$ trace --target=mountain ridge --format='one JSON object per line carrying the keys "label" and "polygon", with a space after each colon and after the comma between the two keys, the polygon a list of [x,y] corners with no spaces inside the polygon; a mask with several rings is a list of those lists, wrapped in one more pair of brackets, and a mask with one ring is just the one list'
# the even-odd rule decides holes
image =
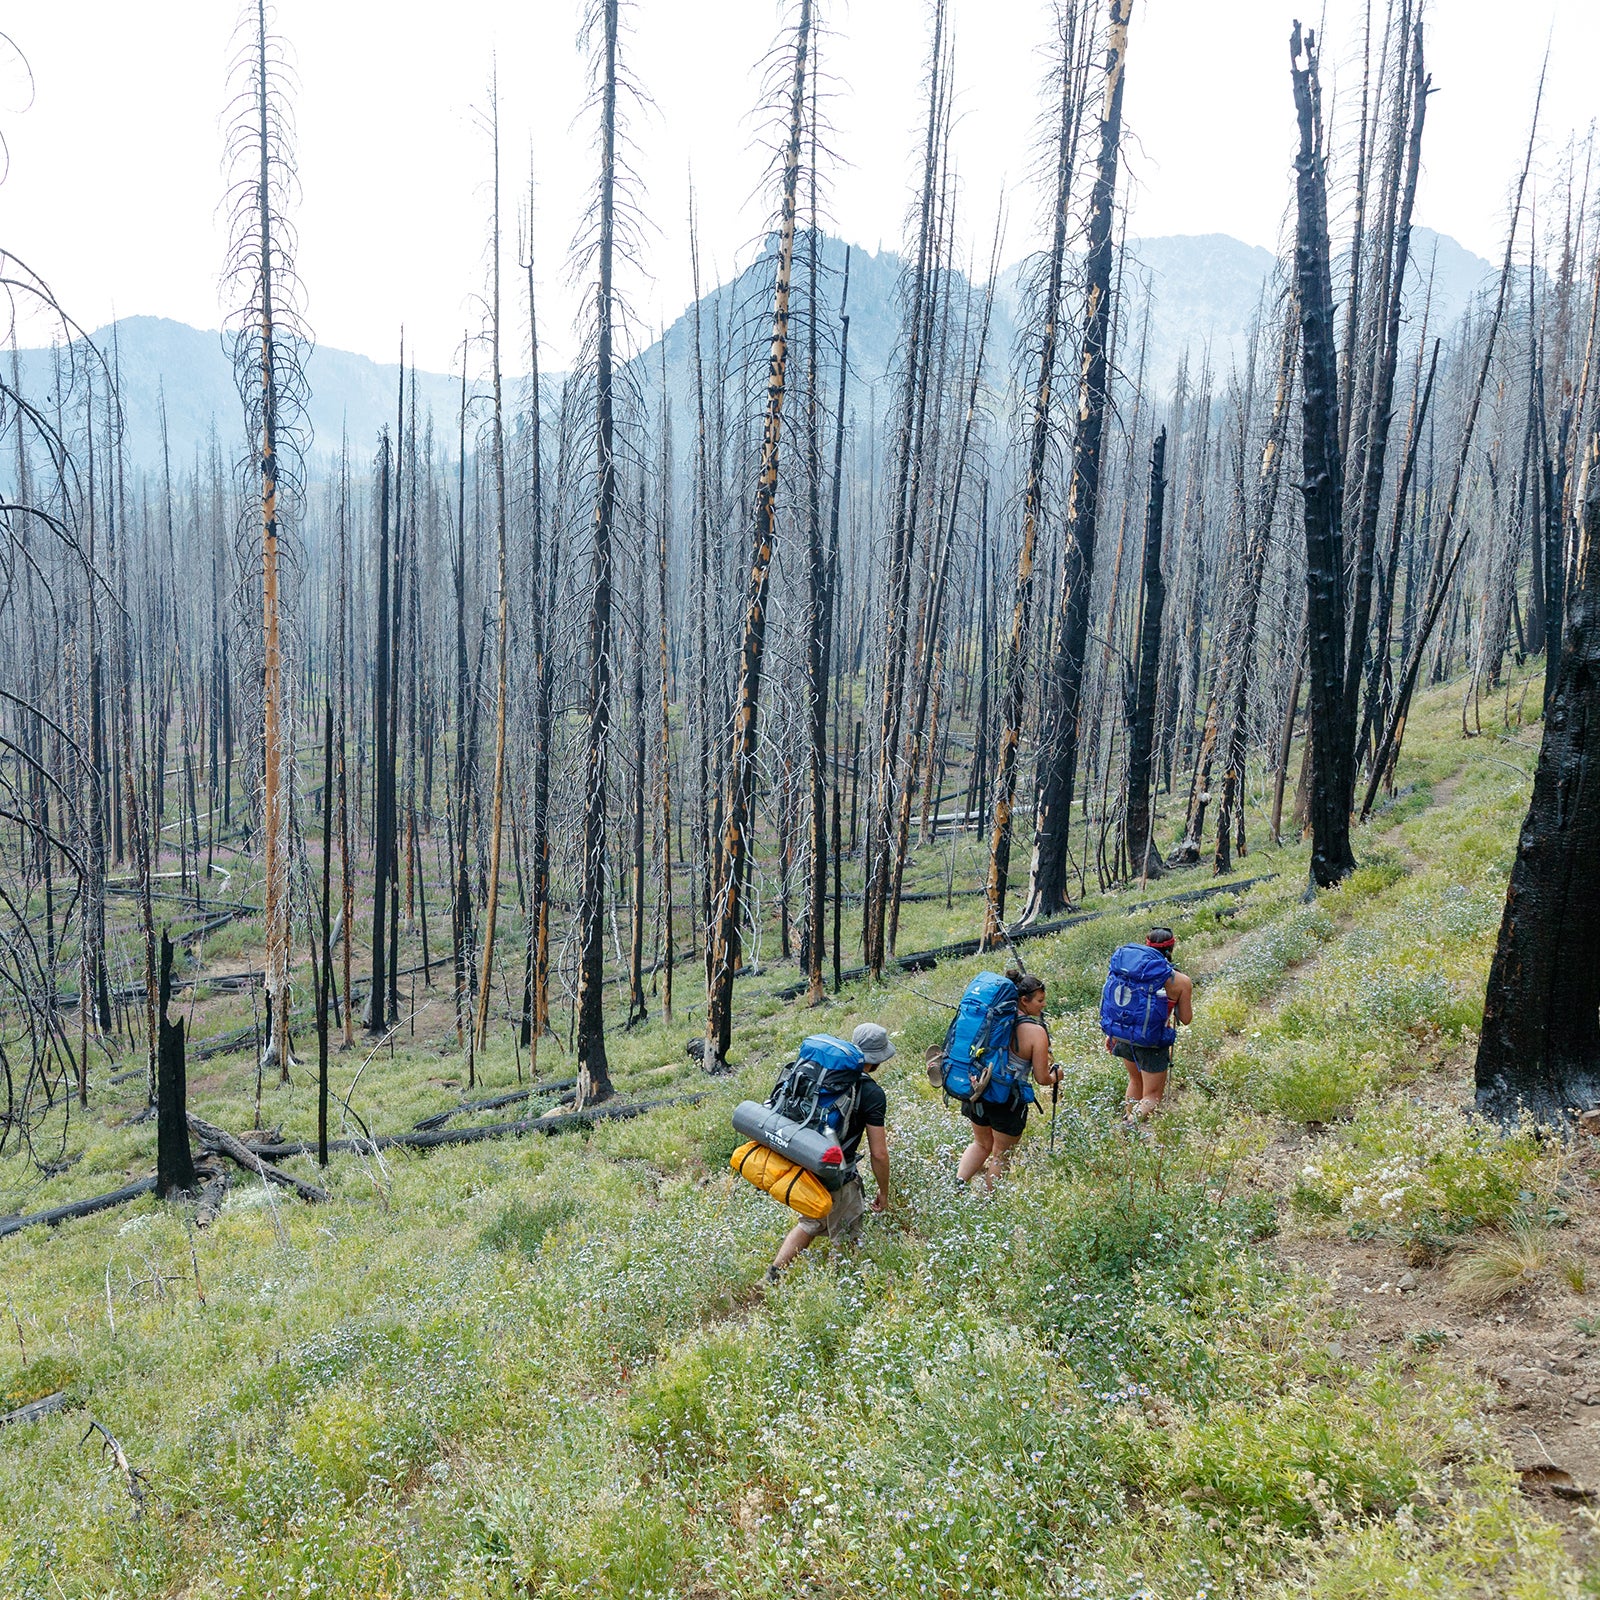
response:
{"label": "mountain ridge", "polygon": [[[1186,354],[1193,374],[1207,358],[1219,387],[1232,361],[1242,356],[1252,318],[1269,290],[1278,261],[1271,252],[1222,234],[1160,236],[1129,239],[1118,362],[1131,379],[1142,364],[1147,391],[1167,393]],[[163,462],[162,408],[171,462],[179,468],[208,451],[214,429],[226,460],[244,450],[241,409],[222,335],[160,316],[135,314],[96,330],[88,338],[109,357],[115,331],[130,461],[151,469]],[[359,452],[395,415],[400,366],[329,346],[313,346],[306,365],[313,461],[332,459],[345,433]],[[852,387],[867,386],[867,409],[881,414],[900,339],[897,288],[902,260],[895,251],[851,246],[850,298]],[[1414,231],[1407,313],[1418,321],[1429,271],[1433,272],[1431,324],[1440,330],[1453,325],[1494,268],[1448,237],[1418,226]],[[691,395],[693,303],[634,359],[644,386],[654,387],[665,351],[669,390],[678,399]],[[759,290],[766,257],[760,257],[741,273],[707,291],[699,303],[706,350],[719,327],[725,336],[743,315],[764,315]],[[998,278],[989,357],[995,373],[1007,371],[1025,315],[1028,260],[1007,267]],[[453,422],[459,409],[460,375],[416,371],[418,413]],[[52,395],[54,352],[35,348],[18,352],[25,393]],[[835,310],[845,242],[827,237],[821,252]]]}

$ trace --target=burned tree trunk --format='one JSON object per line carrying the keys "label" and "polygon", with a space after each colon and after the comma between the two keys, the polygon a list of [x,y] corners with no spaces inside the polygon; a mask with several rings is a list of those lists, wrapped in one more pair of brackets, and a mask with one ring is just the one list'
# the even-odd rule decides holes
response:
{"label": "burned tree trunk", "polygon": [[1476,1104],[1486,1113],[1507,1120],[1523,1109],[1549,1121],[1600,1102],[1600,967],[1588,950],[1589,933],[1600,913],[1600,738],[1600,440],[1592,437],[1587,462],[1588,490],[1573,566],[1559,674],[1549,704],[1530,806],[1521,832],[1485,1000],[1482,1038],[1476,1062]]}
{"label": "burned tree trunk", "polygon": [[1225,704],[1222,708],[1224,768],[1214,865],[1218,876],[1231,870],[1231,832],[1237,822],[1242,831],[1242,802],[1247,716],[1259,603],[1282,476],[1297,344],[1294,306],[1285,307],[1274,405],[1259,469],[1244,560],[1243,582],[1230,623],[1230,634],[1225,653],[1229,666]]}
{"label": "burned tree trunk", "polygon": [[[828,872],[828,832],[826,760],[828,714],[828,679],[832,664],[833,614],[838,565],[850,317],[847,311],[851,252],[847,246],[840,297],[840,367],[832,467],[830,518],[826,550],[818,539],[808,551],[811,595],[808,635],[808,677],[810,821],[810,873],[805,940],[808,975],[808,1005],[819,1005],[824,997],[823,973]],[[834,851],[838,850],[837,823],[838,797],[836,780],[834,799]],[[815,286],[813,281],[811,338],[815,338]],[[820,482],[812,490],[820,497]]]}
{"label": "burned tree trunk", "polygon": [[496,711],[488,892],[485,909],[482,963],[476,1022],[476,1048],[481,1052],[487,1045],[500,886],[507,754],[506,749],[508,687],[508,614],[507,505],[500,329],[501,311],[500,278],[500,198],[497,90],[493,118],[493,200],[490,329],[493,396],[492,445],[497,542]]}
{"label": "burned tree trunk", "polygon": [[1056,181],[1038,366],[1035,378],[1014,605],[1000,710],[1000,730],[994,753],[995,789],[987,881],[983,948],[995,948],[1004,934],[1021,727],[1027,699],[1036,550],[1050,440],[1050,416],[1060,333],[1060,307],[1075,151],[1080,112],[1076,60],[1078,52],[1076,12],[1069,6],[1060,16],[1059,94]]}
{"label": "burned tree trunk", "polygon": [[374,782],[374,894],[372,924],[372,977],[363,1021],[367,1031],[382,1034],[389,1025],[389,988],[385,939],[393,845],[390,798],[393,763],[389,739],[390,657],[390,447],[386,431],[380,438],[379,467],[379,537],[377,601],[377,638],[374,671],[373,719],[376,768]]}
{"label": "burned tree trunk", "polygon": [[812,11],[811,0],[802,0],[794,41],[794,64],[782,182],[782,204],[761,463],[754,513],[753,542],[734,737],[731,749],[721,880],[709,932],[707,1018],[703,1064],[710,1071],[725,1065],[731,1037],[733,984],[742,908],[742,889],[749,851],[748,827],[755,782],[760,685],[764,659],[770,569],[776,529],[776,498],[788,348],[789,306]]}
{"label": "burned tree trunk", "polygon": [[165,930],[161,937],[160,971],[157,1124],[157,1193],[163,1197],[179,1192],[196,1190],[199,1186],[189,1144],[186,1111],[185,1025],[181,1017],[175,1025],[167,1016],[171,994],[174,948]]}
{"label": "burned tree trunk", "polygon": [[597,19],[604,30],[600,48],[601,130],[596,308],[596,497],[588,624],[588,719],[584,769],[585,785],[579,920],[579,971],[576,1034],[578,1064],[576,1106],[581,1110],[612,1095],[604,1030],[603,1006],[605,910],[607,867],[606,813],[607,759],[611,728],[613,551],[618,495],[615,443],[614,363],[613,342],[616,310],[613,278],[616,229],[618,49],[618,0],[603,0]]}
{"label": "burned tree trunk", "polygon": [[1311,770],[1312,878],[1319,888],[1333,887],[1355,868],[1350,841],[1353,732],[1346,715],[1345,682],[1346,597],[1342,515],[1342,483],[1321,96],[1316,35],[1295,25],[1291,40],[1292,78],[1301,143],[1296,158],[1297,193],[1296,278],[1302,341],[1302,455],[1308,603],[1307,620],[1312,766]]}
{"label": "burned tree trunk", "polygon": [[549,825],[553,676],[549,636],[549,589],[546,582],[539,348],[531,245],[527,265],[529,310],[530,400],[528,459],[530,609],[533,689],[533,757],[528,914],[531,920],[526,933],[529,999],[528,1038],[530,1077],[536,1076],[539,1043],[548,1020],[550,840]]}
{"label": "burned tree trunk", "polygon": [[1111,282],[1113,259],[1112,227],[1118,166],[1130,0],[1110,0],[1105,95],[1096,178],[1091,199],[1086,267],[1086,297],[1078,409],[1068,495],[1066,539],[1054,655],[1050,671],[1045,725],[1040,737],[1040,790],[1027,917],[1053,916],[1067,907],[1068,834],[1079,746],[1079,704],[1088,636],[1090,593],[1093,581],[1102,462],[1101,453],[1108,399]]}
{"label": "burned tree trunk", "polygon": [[1146,520],[1143,576],[1144,610],[1138,647],[1135,692],[1125,715],[1129,731],[1125,833],[1128,873],[1144,878],[1162,876],[1163,867],[1151,836],[1151,794],[1152,758],[1165,590],[1161,567],[1166,482],[1165,465],[1167,434],[1163,426],[1152,445]]}

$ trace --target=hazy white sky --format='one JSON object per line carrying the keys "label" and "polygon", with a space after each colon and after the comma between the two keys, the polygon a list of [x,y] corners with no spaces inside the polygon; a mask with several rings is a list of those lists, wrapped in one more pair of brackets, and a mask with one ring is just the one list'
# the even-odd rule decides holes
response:
{"label": "hazy white sky", "polygon": [[[298,63],[299,264],[318,342],[392,360],[404,322],[409,349],[433,371],[450,367],[485,277],[490,148],[480,125],[492,63],[498,61],[508,234],[505,259],[515,281],[517,216],[530,147],[536,176],[535,248],[549,363],[570,360],[573,300],[564,265],[592,169],[577,32],[582,0],[277,1],[277,24]],[[209,328],[219,324],[221,122],[236,12],[231,0],[61,0],[16,10],[6,26],[33,70],[33,95],[14,64],[0,74],[0,119],[11,164],[0,194],[0,242],[44,274],[72,314],[91,328],[116,314],[157,313]],[[1293,126],[1286,42],[1296,0],[1134,0],[1126,98],[1132,231],[1142,234],[1221,232],[1273,247],[1289,196]],[[671,320],[690,298],[686,216],[693,168],[707,280],[744,263],[763,225],[762,154],[753,135],[760,63],[779,27],[775,0],[637,0],[625,53],[654,104],[633,117],[634,162],[654,231],[632,297],[647,322]],[[1434,80],[1418,218],[1490,258],[1502,249],[1507,191],[1519,165],[1541,59],[1551,44],[1540,159],[1553,171],[1569,133],[1600,112],[1592,82],[1600,53],[1600,7],[1591,0],[1519,0],[1512,20],[1498,0],[1432,0],[1428,49]],[[926,0],[829,0],[822,62],[835,79],[832,227],[865,247],[898,244],[915,163],[926,30]],[[953,0],[966,231],[986,239],[1000,194],[1009,197],[1008,260],[1033,245],[1032,131],[1048,0]],[[1327,0],[1327,65],[1335,84],[1352,78],[1365,0]]]}

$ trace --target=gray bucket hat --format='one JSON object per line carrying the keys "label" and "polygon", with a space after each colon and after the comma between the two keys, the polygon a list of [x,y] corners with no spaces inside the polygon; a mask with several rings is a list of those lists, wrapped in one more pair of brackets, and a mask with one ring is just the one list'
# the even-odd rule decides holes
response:
{"label": "gray bucket hat", "polygon": [[874,1023],[864,1023],[857,1026],[852,1035],[852,1042],[869,1064],[880,1064],[896,1055],[896,1048],[884,1027]]}

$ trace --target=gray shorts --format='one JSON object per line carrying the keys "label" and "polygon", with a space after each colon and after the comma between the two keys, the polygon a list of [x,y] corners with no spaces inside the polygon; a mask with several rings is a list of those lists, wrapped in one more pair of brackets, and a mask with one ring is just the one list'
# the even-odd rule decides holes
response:
{"label": "gray shorts", "polygon": [[801,1218],[798,1225],[813,1240],[825,1232],[830,1240],[842,1240],[853,1245],[857,1243],[865,1208],[863,1183],[858,1175],[853,1177],[835,1194],[831,1210],[822,1218]]}
{"label": "gray shorts", "polygon": [[1171,1046],[1153,1047],[1138,1046],[1122,1039],[1111,1039],[1111,1054],[1138,1068],[1142,1073],[1152,1075],[1165,1073],[1171,1069]]}

